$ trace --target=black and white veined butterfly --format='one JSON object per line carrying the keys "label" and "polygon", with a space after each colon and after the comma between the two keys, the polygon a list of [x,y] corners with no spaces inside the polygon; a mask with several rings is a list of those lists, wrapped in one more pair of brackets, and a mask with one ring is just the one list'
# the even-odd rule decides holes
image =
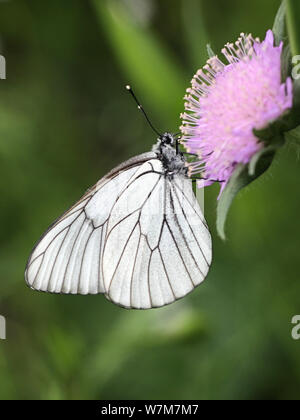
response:
{"label": "black and white veined butterfly", "polygon": [[186,159],[179,149],[177,136],[169,133],[160,134],[154,128],[131,88],[127,86],[150,125],[159,136],[151,152],[145,153],[132,158],[116,167],[100,180],[75,204],[51,225],[34,247],[26,266],[25,277],[28,286],[35,290],[54,293],[73,294],[104,294],[110,301],[125,308],[146,309],[161,307],[172,303],[188,294],[205,279],[211,263],[212,255],[211,236],[202,212],[192,188],[192,182],[187,173]]}

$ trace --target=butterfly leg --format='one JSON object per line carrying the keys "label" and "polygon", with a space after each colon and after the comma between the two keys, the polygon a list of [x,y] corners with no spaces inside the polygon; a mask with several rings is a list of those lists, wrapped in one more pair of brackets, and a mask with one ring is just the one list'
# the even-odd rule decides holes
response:
{"label": "butterfly leg", "polygon": [[198,180],[209,181],[214,183],[215,182],[223,183],[227,181],[223,180],[218,180],[210,179],[203,177],[193,177],[189,178],[194,182],[194,181],[196,182]]}

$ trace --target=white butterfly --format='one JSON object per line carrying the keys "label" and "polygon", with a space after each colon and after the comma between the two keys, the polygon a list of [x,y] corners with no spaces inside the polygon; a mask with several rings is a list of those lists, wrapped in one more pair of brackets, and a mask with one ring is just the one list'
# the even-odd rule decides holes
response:
{"label": "white butterfly", "polygon": [[185,296],[204,280],[210,266],[212,255],[210,234],[201,210],[192,189],[192,182],[186,174],[185,160],[182,154],[176,151],[173,145],[175,141],[171,134],[165,133],[158,141],[152,152],[140,155],[129,160],[112,170],[91,189],[72,207],[52,224],[36,245],[29,258],[25,273],[26,282],[32,289],[54,293],[85,294],[94,294],[103,293],[111,301],[126,308],[147,309],[167,305]]}
{"label": "white butterfly", "polygon": [[[121,164],[106,175],[73,206],[51,225],[35,246],[28,260],[25,272],[26,283],[33,289],[46,292],[72,294],[104,294],[109,300],[125,308],[148,309],[167,305],[185,296],[203,281],[207,274],[211,263],[212,251],[211,237],[198,202],[193,192],[191,180],[188,176],[185,158],[179,150],[177,141],[172,134],[166,133],[160,136],[152,151],[135,157]],[[156,132],[142,107],[138,105],[152,127]],[[129,85],[127,88],[134,98],[138,102]]]}

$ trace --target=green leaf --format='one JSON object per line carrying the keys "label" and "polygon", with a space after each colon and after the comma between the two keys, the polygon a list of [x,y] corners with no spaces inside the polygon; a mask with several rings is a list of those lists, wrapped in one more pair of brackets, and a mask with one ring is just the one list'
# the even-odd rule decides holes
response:
{"label": "green leaf", "polygon": [[287,77],[289,77],[292,71],[292,59],[291,55],[290,46],[288,43],[286,43],[283,48],[281,59],[281,79],[283,83],[286,81]]}
{"label": "green leaf", "polygon": [[229,210],[234,199],[241,189],[242,189],[248,185],[264,173],[270,166],[274,158],[277,148],[273,146],[268,148],[262,149],[255,155],[253,157],[249,165],[238,164],[236,168],[221,196],[218,202],[217,211],[217,231],[222,240],[226,240],[225,229],[225,225]]}
{"label": "green leaf", "polygon": [[290,46],[288,42],[288,38],[286,20],[286,0],[282,0],[281,6],[280,6],[275,19],[272,30],[274,35],[275,43],[277,46],[282,42],[284,42],[284,45],[282,53],[281,62],[281,67],[282,81],[285,82],[287,78],[290,74],[292,69],[292,66]]}
{"label": "green leaf", "polygon": [[185,77],[182,68],[171,53],[147,26],[140,23],[134,17],[133,11],[127,7],[123,1],[92,0],[96,15],[106,37],[109,41],[114,52],[125,74],[124,85],[130,83],[141,93],[145,100],[156,112],[156,117],[161,119],[160,123],[167,127],[172,127],[182,111],[182,98],[184,95],[186,87]]}
{"label": "green leaf", "polygon": [[280,42],[285,41],[287,37],[286,20],[286,2],[287,1],[283,0],[275,18],[275,19],[272,30],[274,35],[275,40],[275,44],[278,46]]}
{"label": "green leaf", "polygon": [[298,121],[300,125],[300,122],[300,85],[300,78],[298,78],[294,80],[293,86],[294,102],[294,106],[296,109],[296,110],[298,117]]}
{"label": "green leaf", "polygon": [[217,211],[217,231],[222,240],[226,240],[225,229],[225,224],[230,207],[235,197],[239,191],[249,183],[249,177],[248,173],[247,166],[240,164],[235,170],[230,180],[224,190],[218,202]]}
{"label": "green leaf", "polygon": [[293,56],[300,55],[300,27],[299,23],[300,17],[300,0],[286,0],[286,10],[287,28],[289,37],[289,41],[291,46],[291,52]]}

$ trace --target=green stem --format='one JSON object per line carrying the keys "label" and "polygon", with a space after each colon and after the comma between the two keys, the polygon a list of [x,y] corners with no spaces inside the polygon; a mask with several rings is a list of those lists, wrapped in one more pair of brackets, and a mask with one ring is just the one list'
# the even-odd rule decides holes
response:
{"label": "green stem", "polygon": [[300,19],[300,0],[286,0],[286,13],[287,25],[290,43],[292,55],[300,55],[300,27],[299,23]]}

